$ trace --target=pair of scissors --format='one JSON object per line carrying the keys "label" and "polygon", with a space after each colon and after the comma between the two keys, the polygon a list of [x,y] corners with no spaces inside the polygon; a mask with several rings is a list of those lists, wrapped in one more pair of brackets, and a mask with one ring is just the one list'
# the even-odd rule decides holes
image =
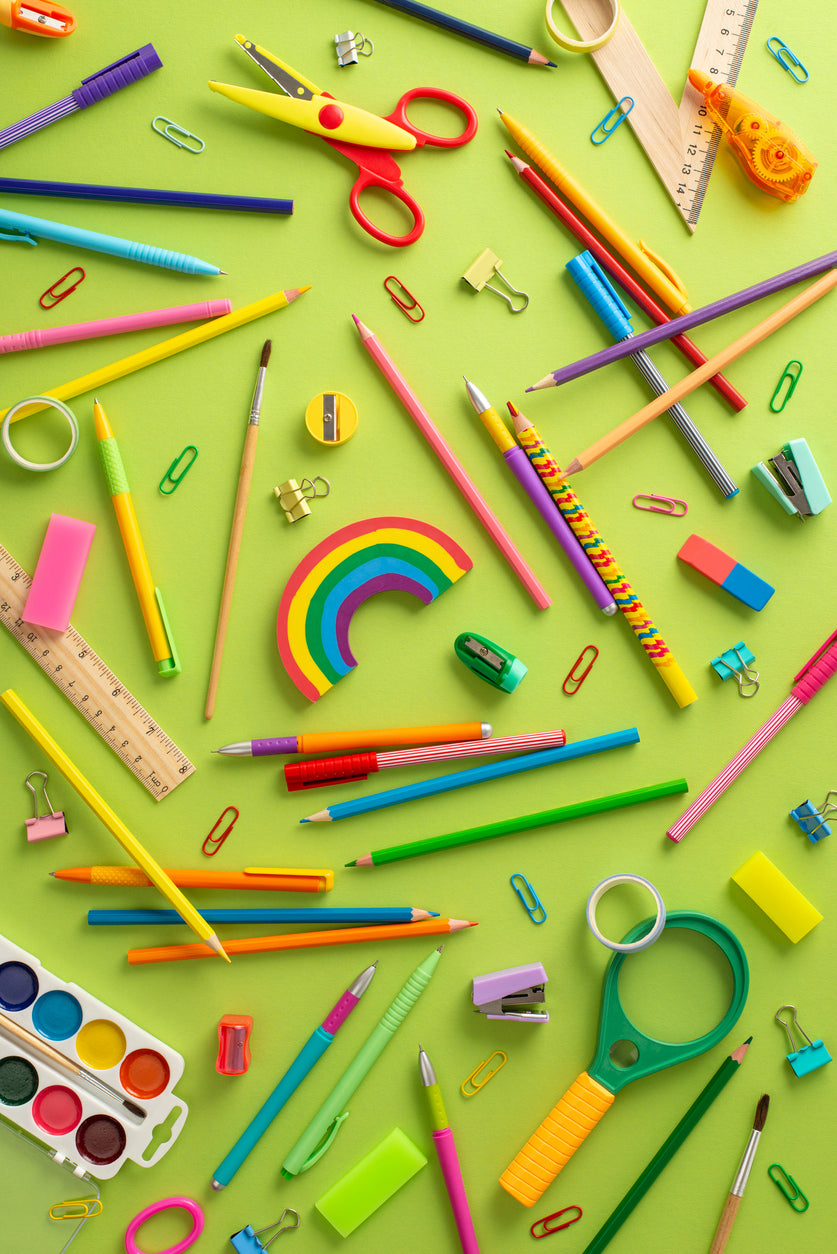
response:
{"label": "pair of scissors", "polygon": [[[450,148],[462,146],[474,137],[478,123],[476,113],[468,103],[454,94],[436,88],[414,88],[402,96],[391,114],[383,118],[335,99],[266,50],[239,35],[235,41],[290,99],[285,99],[274,94],[210,81],[210,89],[236,102],[319,136],[358,166],[359,174],[350,192],[349,203],[352,214],[361,227],[379,241],[394,246],[405,246],[419,239],[426,220],[420,206],[406,191],[392,151],[408,151],[427,145]],[[360,207],[360,194],[369,187],[387,192],[403,204],[414,220],[412,227],[403,237],[389,234],[373,223]],[[431,134],[414,126],[406,116],[407,106],[417,99],[439,100],[460,112],[466,121],[462,134],[450,138]]]}

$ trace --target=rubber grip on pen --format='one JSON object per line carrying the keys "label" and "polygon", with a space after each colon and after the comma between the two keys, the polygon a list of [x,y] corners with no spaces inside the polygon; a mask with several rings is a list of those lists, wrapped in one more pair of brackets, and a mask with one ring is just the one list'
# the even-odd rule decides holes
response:
{"label": "rubber grip on pen", "polygon": [[312,787],[326,786],[332,782],[357,781],[367,778],[368,774],[378,771],[377,754],[373,752],[359,752],[348,755],[342,755],[325,759],[315,759],[285,764],[284,769],[286,784],[289,791],[297,791]]}
{"label": "rubber grip on pen", "polygon": [[79,108],[83,109],[113,94],[128,85],[141,79],[162,66],[162,62],[152,44],[147,44],[133,53],[83,81],[81,86],[70,93]]}
{"label": "rubber grip on pen", "polygon": [[556,1177],[614,1101],[614,1095],[583,1072],[546,1117],[500,1178],[500,1185],[525,1206],[531,1207]]}

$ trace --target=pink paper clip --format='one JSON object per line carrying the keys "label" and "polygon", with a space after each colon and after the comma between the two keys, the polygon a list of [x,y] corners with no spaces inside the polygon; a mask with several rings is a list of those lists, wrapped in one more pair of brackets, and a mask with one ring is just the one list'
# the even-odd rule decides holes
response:
{"label": "pink paper clip", "polygon": [[[202,844],[202,852],[208,856],[215,854],[227,838],[239,816],[238,808],[229,805],[222,813],[212,828]],[[230,811],[233,816],[224,831],[217,835],[214,834]]]}
{"label": "pink paper clip", "polygon": [[[77,265],[58,279],[40,295],[39,302],[42,308],[51,309],[75,290],[86,277],[84,269]],[[80,277],[73,283],[62,290],[55,291],[63,281],[77,272]],[[49,302],[45,304],[45,297],[53,297]]]}
{"label": "pink paper clip", "polygon": [[[384,281],[384,286],[391,298],[412,322],[417,323],[425,317],[425,311],[414,296],[396,276],[390,274]],[[389,287],[390,282],[397,285],[396,291]],[[413,316],[413,310],[419,310],[418,316]],[[411,303],[407,304],[403,298],[408,298]]]}
{"label": "pink paper clip", "polygon": [[[589,673],[599,653],[597,647],[591,644],[585,647],[577,659],[563,682],[562,689],[566,695],[573,695],[577,692]],[[581,673],[577,673],[577,668],[582,664],[589,652],[593,652],[586,667]],[[566,687],[569,682],[576,684],[571,690]]]}
{"label": "pink paper clip", "polygon": [[[532,1236],[539,1239],[568,1227],[578,1221],[583,1215],[582,1209],[576,1205],[572,1205],[536,1221],[531,1225],[530,1230]],[[578,1212],[574,1217],[560,1224],[550,1226],[550,1221],[559,1218],[570,1210],[574,1210]],[[535,1231],[541,1226],[542,1231]]]}
{"label": "pink paper clip", "polygon": [[[679,499],[651,494],[639,494],[634,497],[632,502],[635,507],[646,511],[663,513],[675,517],[684,517],[688,510],[687,503]],[[650,502],[643,505],[639,502]]]}

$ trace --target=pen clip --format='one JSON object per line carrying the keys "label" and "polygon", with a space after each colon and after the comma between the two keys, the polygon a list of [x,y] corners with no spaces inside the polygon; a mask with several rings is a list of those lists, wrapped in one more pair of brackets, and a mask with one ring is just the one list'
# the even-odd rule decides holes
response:
{"label": "pen clip", "polygon": [[169,651],[169,657],[158,661],[157,666],[159,675],[167,677],[181,673],[181,665],[173,639],[170,626],[160,591],[155,587],[155,598],[159,609]]}
{"label": "pen clip", "polygon": [[837,639],[837,631],[836,629],[826,641],[825,641],[794,678],[793,683],[795,684],[801,679],[806,676],[816,662]]}
{"label": "pen clip", "polygon": [[684,301],[688,299],[688,293],[682,281],[676,273],[659,255],[654,253],[641,239],[638,242],[640,249],[652,262],[660,271],[677,289]]}
{"label": "pen clip", "polygon": [[13,227],[6,230],[0,230],[0,240],[11,242],[25,242],[33,246],[37,246],[38,241],[22,231],[15,230]]}
{"label": "pen clip", "polygon": [[332,1144],[342,1124],[349,1117],[349,1111],[345,1111],[333,1120],[321,1141],[304,1162],[300,1168],[300,1174],[315,1164],[324,1154]]}

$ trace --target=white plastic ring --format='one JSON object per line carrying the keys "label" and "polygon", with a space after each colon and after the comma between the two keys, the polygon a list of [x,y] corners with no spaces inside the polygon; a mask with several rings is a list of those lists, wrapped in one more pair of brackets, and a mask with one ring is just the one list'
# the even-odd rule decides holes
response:
{"label": "white plastic ring", "polygon": [[564,35],[556,26],[552,17],[552,8],[555,0],[547,0],[546,9],[546,23],[549,34],[555,43],[566,51],[573,53],[580,53],[593,52],[604,46],[613,35],[619,20],[620,12],[618,0],[610,0],[613,16],[610,24],[603,34],[589,41],[581,41],[572,39]]}
{"label": "white plastic ring", "polygon": [[[58,468],[68,460],[77,447],[79,436],[78,424],[72,411],[62,402],[47,396],[34,396],[23,399],[7,411],[0,432],[3,444],[10,458],[24,469],[36,472],[44,472]],[[12,445],[9,430],[10,424],[15,414],[21,409],[34,403],[55,409],[65,417],[70,428],[71,436],[70,445],[60,458],[50,463],[37,463],[24,458]]]}
{"label": "white plastic ring", "polygon": [[[657,940],[663,931],[666,920],[666,912],[664,903],[657,888],[647,880],[635,874],[626,873],[610,876],[598,884],[591,894],[587,902],[586,913],[588,925],[596,939],[611,950],[622,953],[636,952],[647,948]],[[637,884],[647,889],[653,896],[656,904],[657,914],[653,927],[646,935],[631,943],[617,943],[605,937],[597,926],[595,915],[596,908],[603,895],[612,887],[626,883]]]}

